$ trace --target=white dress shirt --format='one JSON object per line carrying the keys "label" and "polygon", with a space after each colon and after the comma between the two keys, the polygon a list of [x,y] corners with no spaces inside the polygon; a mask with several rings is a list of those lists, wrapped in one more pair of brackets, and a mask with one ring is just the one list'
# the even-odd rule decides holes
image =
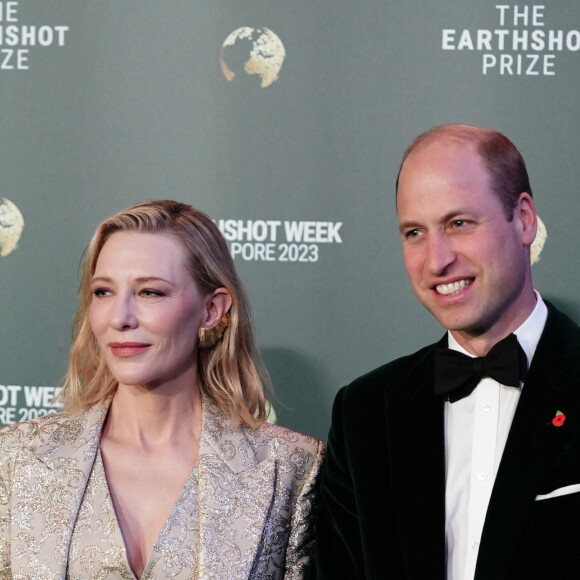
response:
{"label": "white dress shirt", "polygon": [[[469,396],[453,403],[447,401],[444,405],[446,460],[446,536],[447,580],[473,580],[483,526],[494,482],[522,389],[505,386],[490,378],[483,378]],[[547,316],[547,307],[536,291],[536,306],[528,318],[514,333],[525,353],[529,367],[545,324]],[[473,356],[460,346],[448,332],[448,348]]]}

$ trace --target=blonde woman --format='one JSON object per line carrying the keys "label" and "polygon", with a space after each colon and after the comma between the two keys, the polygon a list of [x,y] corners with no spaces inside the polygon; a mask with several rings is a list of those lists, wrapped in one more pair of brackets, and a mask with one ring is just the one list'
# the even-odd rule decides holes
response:
{"label": "blonde woman", "polygon": [[86,251],[69,366],[61,396],[64,412],[3,429],[0,435],[0,577],[47,579],[267,579],[302,578],[308,566],[313,542],[312,527],[316,480],[324,452],[321,442],[265,422],[267,401],[260,373],[247,302],[227,246],[211,219],[186,204],[165,200],[138,204],[101,223]]}

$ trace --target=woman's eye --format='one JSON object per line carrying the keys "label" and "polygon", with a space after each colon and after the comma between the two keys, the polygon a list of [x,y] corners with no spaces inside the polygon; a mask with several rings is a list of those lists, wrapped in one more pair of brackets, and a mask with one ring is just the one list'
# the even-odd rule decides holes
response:
{"label": "woman's eye", "polygon": [[92,291],[94,297],[101,297],[105,296],[110,293],[109,292],[107,289],[103,288],[97,288]]}
{"label": "woman's eye", "polygon": [[147,297],[161,297],[165,295],[162,291],[150,289],[145,289],[141,291],[141,295]]}

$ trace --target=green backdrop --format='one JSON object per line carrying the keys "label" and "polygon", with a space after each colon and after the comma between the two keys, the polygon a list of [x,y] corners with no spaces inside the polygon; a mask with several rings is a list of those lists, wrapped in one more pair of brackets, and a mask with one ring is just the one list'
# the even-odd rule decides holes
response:
{"label": "green backdrop", "polygon": [[0,424],[44,414],[65,369],[82,250],[100,220],[136,201],[165,197],[186,201],[206,211],[223,229],[250,297],[260,346],[275,388],[278,422],[325,440],[335,391],[361,373],[439,337],[443,332],[412,296],[401,257],[394,200],[394,182],[402,152],[416,135],[438,123],[463,122],[495,127],[514,140],[527,161],[538,210],[548,235],[540,261],[532,268],[537,289],[579,321],[577,261],[580,171],[578,161],[580,14],[576,0],[560,0],[544,5],[499,4],[478,0],[361,0],[308,1],[236,0],[158,2],[151,0],[23,0],[0,3],[0,163]]}

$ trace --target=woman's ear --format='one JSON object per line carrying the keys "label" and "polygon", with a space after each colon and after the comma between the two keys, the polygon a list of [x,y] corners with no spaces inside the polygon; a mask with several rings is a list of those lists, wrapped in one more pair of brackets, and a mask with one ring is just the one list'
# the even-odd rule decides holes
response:
{"label": "woman's ear", "polygon": [[224,287],[220,287],[211,294],[206,297],[206,315],[198,334],[198,346],[203,349],[212,347],[221,340],[223,334],[229,323],[229,319],[228,314],[233,302],[231,293]]}
{"label": "woman's ear", "polygon": [[224,287],[221,287],[216,289],[213,293],[206,297],[206,317],[202,324],[204,328],[209,329],[213,328],[228,314],[233,302],[232,296],[228,289]]}

